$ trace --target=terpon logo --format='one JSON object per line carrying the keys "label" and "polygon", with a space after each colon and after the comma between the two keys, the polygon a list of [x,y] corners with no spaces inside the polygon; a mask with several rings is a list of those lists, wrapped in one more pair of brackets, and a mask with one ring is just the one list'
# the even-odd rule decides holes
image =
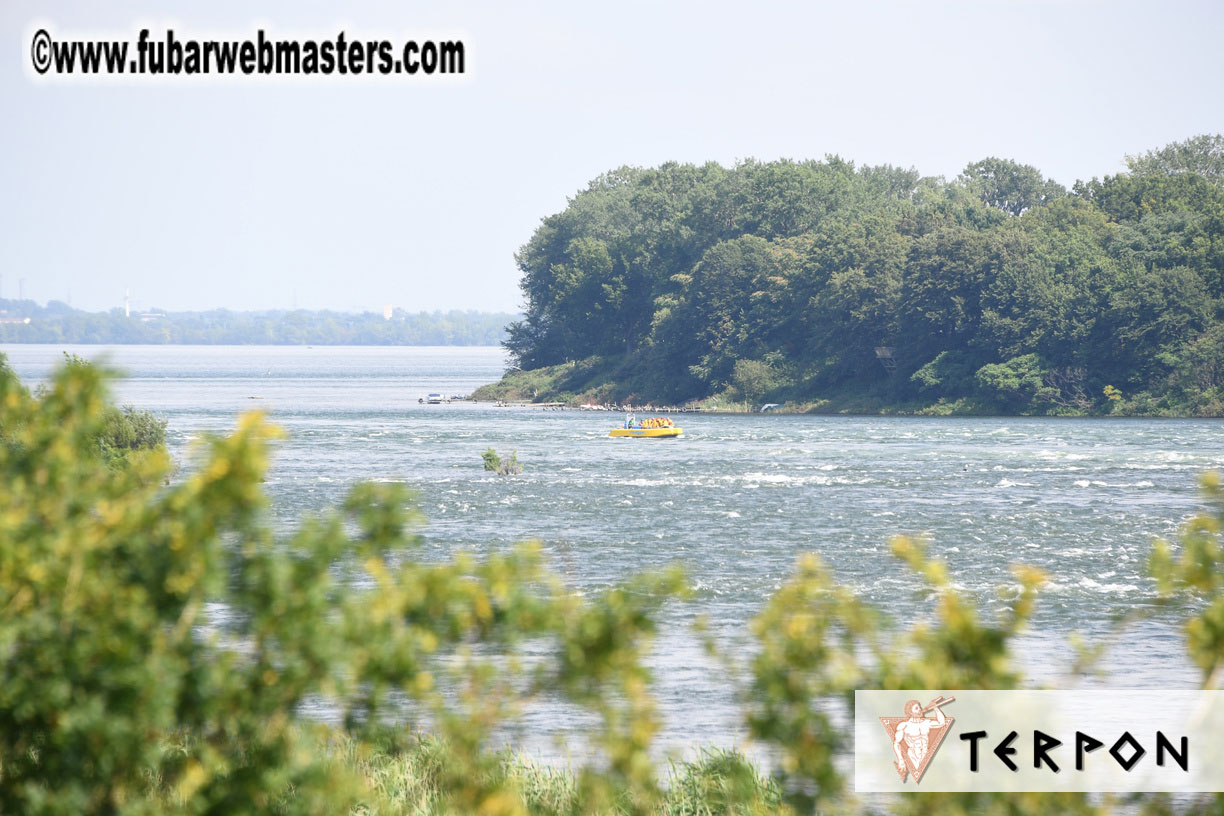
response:
{"label": "terpon logo", "polygon": [[[919,783],[923,774],[955,721],[943,713],[941,707],[954,701],[956,697],[946,697],[942,694],[924,706],[916,699],[909,700],[904,707],[905,715],[900,717],[879,717],[892,745],[895,768],[904,784],[908,775],[912,777],[915,784]],[[933,710],[934,717],[925,716]]]}
{"label": "terpon logo", "polygon": [[854,788],[859,793],[914,792],[1149,792],[1191,793],[1224,791],[1224,691],[1120,690],[926,690],[900,691],[858,690],[854,698]]}

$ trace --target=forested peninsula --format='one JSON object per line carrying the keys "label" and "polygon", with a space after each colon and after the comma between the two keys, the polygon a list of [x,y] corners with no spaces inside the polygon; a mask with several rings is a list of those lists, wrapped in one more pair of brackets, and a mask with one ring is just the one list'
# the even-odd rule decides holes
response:
{"label": "forested peninsula", "polygon": [[953,181],[890,165],[861,167],[833,155],[822,161],[744,161],[733,167],[668,163],[652,169],[626,167],[601,175],[541,225],[517,256],[527,308],[524,319],[511,325],[506,345],[518,365],[482,396],[544,400],[756,406],[780,402],[795,410],[856,413],[1224,415],[1224,136],[1200,136],[1124,160],[1128,171],[1064,188],[1034,167],[995,157],[973,162]]}
{"label": "forested peninsula", "polygon": [[81,311],[55,300],[42,307],[29,300],[0,300],[0,343],[267,345],[499,345],[506,337],[506,325],[517,317],[511,314],[462,311],[409,313],[399,308],[387,314],[297,310],[238,312],[223,310],[184,312],[153,311],[128,313],[119,307],[103,314]]}

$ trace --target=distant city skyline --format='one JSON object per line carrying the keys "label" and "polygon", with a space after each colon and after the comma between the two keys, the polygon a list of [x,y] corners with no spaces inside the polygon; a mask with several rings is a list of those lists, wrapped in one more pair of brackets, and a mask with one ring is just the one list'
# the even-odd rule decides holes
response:
{"label": "distant city skyline", "polygon": [[[133,310],[316,309],[381,312],[388,303],[411,312],[456,309],[514,312],[522,307],[514,255],[538,226],[599,174],[624,165],[840,156],[861,165],[893,164],[952,179],[969,163],[993,155],[1032,165],[1064,185],[1124,170],[1123,158],[1203,133],[1223,132],[1224,4],[1216,2],[1120,3],[1103,0],[966,2],[766,3],[749,8],[730,2],[597,5],[357,2],[338,10],[277,0],[253,12],[236,0],[204,5],[127,0],[105,4],[17,1],[0,8],[0,99],[0,298],[26,297],[43,304],[55,299],[92,312],[122,307],[129,288]],[[332,37],[339,31],[398,40],[424,32],[459,37],[466,45],[467,74],[461,80],[399,78],[280,82],[271,80],[35,83],[27,69],[32,31],[42,25],[66,36],[135,39],[139,28],[242,39],[262,27],[274,35]]]}

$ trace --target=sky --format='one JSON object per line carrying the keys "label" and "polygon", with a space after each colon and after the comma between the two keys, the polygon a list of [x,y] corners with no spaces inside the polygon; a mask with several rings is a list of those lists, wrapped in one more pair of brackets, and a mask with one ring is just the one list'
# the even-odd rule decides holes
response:
{"label": "sky", "polygon": [[[0,297],[64,301],[93,312],[121,306],[128,290],[134,309],[289,309],[518,311],[523,305],[514,255],[538,226],[599,174],[624,165],[840,156],[859,165],[894,164],[953,179],[968,163],[993,155],[1031,164],[1063,184],[1123,171],[1125,157],[1204,133],[1224,133],[1224,2],[1003,1],[958,2],[450,2],[167,2],[163,0],[65,3],[4,0],[0,19]],[[133,41],[144,26],[157,37],[246,39],[262,27],[271,37],[333,39],[339,31],[369,39],[461,39],[466,50],[464,77],[280,80],[270,78],[40,81],[29,67],[33,33],[42,26],[60,39],[95,37]]]}

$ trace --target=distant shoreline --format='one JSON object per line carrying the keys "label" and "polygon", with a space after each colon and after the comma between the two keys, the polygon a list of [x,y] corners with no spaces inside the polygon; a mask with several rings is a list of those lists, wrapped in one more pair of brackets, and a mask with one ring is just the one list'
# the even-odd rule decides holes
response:
{"label": "distant shoreline", "polygon": [[403,309],[389,306],[379,313],[295,310],[283,311],[236,312],[223,309],[197,312],[137,311],[120,307],[104,313],[83,312],[55,300],[42,307],[32,301],[0,300],[0,344],[152,345],[357,346],[497,346],[506,339],[506,327],[520,317],[509,312],[445,311],[410,313]]}
{"label": "distant shoreline", "polygon": [[126,341],[33,341],[0,339],[0,347],[8,345],[19,346],[44,346],[137,347],[164,347],[173,346],[207,348],[226,347],[303,348],[325,347],[330,348],[502,348],[501,344],[477,342],[463,343],[328,343],[322,342],[302,343],[252,342],[219,342],[213,343],[191,342],[163,342],[159,343]]}

